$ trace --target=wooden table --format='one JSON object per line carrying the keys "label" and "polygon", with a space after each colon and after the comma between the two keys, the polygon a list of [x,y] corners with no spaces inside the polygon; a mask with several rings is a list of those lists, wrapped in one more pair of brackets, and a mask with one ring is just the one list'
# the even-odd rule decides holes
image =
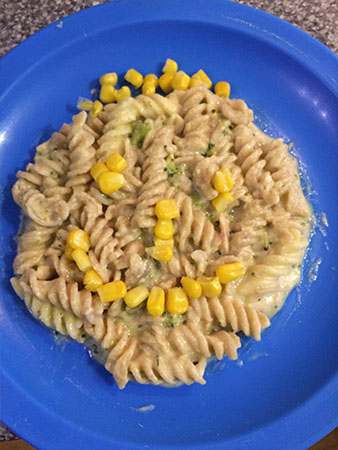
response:
{"label": "wooden table", "polygon": [[[337,428],[331,432],[331,433],[321,440],[316,444],[310,447],[308,450],[338,450],[338,428]],[[35,450],[34,448],[22,440],[16,440],[8,442],[0,442],[0,450]],[[284,449],[287,450],[299,450],[297,449]],[[254,450],[260,450],[258,449],[251,449]]]}

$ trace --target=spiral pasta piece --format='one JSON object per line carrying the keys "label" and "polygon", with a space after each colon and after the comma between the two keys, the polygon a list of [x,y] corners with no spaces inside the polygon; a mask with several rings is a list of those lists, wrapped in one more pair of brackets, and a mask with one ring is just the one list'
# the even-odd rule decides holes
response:
{"label": "spiral pasta piece", "polygon": [[166,160],[167,154],[165,146],[171,144],[172,130],[166,127],[162,127],[159,131],[154,130],[150,132],[153,138],[148,144],[148,148],[144,149],[144,161],[142,165],[142,169],[143,173],[142,178],[143,183],[141,188],[136,207],[132,220],[132,224],[137,225],[142,228],[155,226],[156,220],[154,210],[157,201],[165,197],[168,198],[172,197],[174,190],[170,188],[168,181],[168,176],[166,171],[164,170],[167,164]]}
{"label": "spiral pasta piece", "polygon": [[24,301],[27,308],[31,311],[32,315],[48,327],[79,342],[83,342],[84,340],[83,336],[84,332],[83,321],[77,317],[71,312],[67,312],[62,308],[55,306],[48,302],[43,302],[29,293],[23,291],[18,283],[16,278],[12,278],[11,283],[18,294]]}
{"label": "spiral pasta piece", "polygon": [[214,352],[218,360],[222,359],[225,354],[231,359],[237,359],[237,350],[240,346],[240,339],[236,334],[223,331],[216,332],[205,335],[199,327],[198,323],[194,322],[190,322],[185,325],[180,325],[174,328],[169,337],[169,340],[174,347],[176,347],[179,352],[186,355],[190,355],[193,359],[197,358],[201,355],[206,358],[210,357]]}
{"label": "spiral pasta piece", "polygon": [[95,141],[95,137],[85,129],[85,123],[88,115],[83,111],[74,117],[73,118],[73,124],[68,135],[68,143],[70,163],[67,175],[66,187],[75,187],[83,189],[87,189],[87,185],[92,179],[90,172],[91,168],[95,162],[94,156],[95,158],[96,151],[93,145]]}
{"label": "spiral pasta piece", "polygon": [[65,310],[74,313],[77,317],[82,318],[86,317],[88,321],[95,322],[97,317],[103,313],[103,305],[97,296],[84,289],[79,289],[78,283],[67,283],[63,277],[60,277],[53,280],[39,280],[35,270],[31,269],[28,273],[28,283],[24,280],[19,281],[23,291],[31,294],[42,301],[49,302],[54,305],[61,307]]}
{"label": "spiral pasta piece", "polygon": [[267,316],[263,313],[254,309],[250,306],[244,306],[235,301],[233,302],[221,295],[220,297],[213,297],[209,299],[202,297],[194,301],[192,305],[189,320],[202,320],[211,321],[215,319],[223,327],[230,326],[232,331],[236,332],[241,331],[247,336],[253,336],[255,340],[260,340],[262,330],[270,325],[270,322]]}
{"label": "spiral pasta piece", "polygon": [[65,196],[70,192],[67,188],[61,187],[64,183],[64,178],[69,165],[69,159],[67,155],[67,137],[70,130],[70,126],[65,124],[59,132],[55,132],[50,139],[37,147],[34,164],[30,163],[26,166],[26,171],[18,171],[17,176],[18,180],[14,185],[12,189],[12,194],[15,202],[22,207],[24,207],[23,198],[26,193],[31,190],[38,190],[45,193],[48,198],[53,189],[53,196],[58,195]]}

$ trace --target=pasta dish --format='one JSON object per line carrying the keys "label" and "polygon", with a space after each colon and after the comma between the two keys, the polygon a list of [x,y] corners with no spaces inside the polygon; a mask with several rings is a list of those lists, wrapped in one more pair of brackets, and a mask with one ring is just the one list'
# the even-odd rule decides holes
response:
{"label": "pasta dish", "polygon": [[304,253],[307,248],[311,210],[302,192],[296,159],[289,154],[284,140],[268,137],[253,124],[253,114],[244,101],[215,94],[202,82],[187,89],[175,89],[166,96],[155,93],[122,98],[116,102],[109,102],[97,113],[88,115],[84,110],[74,116],[71,125],[66,124],[47,141],[37,147],[34,161],[17,174],[18,180],[13,188],[14,201],[23,209],[24,217],[18,237],[18,251],[14,264],[15,277],[11,281],[15,290],[35,317],[49,327],[80,342],[92,340],[104,356],[104,364],[122,390],[130,379],[140,383],[175,385],[179,383],[205,383],[203,376],[207,362],[211,357],[236,359],[243,335],[260,340],[262,331],[270,325],[270,318],[279,310],[288,294],[299,281]]}

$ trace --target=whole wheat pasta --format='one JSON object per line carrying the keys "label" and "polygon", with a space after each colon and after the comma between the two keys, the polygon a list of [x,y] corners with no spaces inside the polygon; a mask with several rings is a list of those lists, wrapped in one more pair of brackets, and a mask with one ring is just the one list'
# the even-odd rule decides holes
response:
{"label": "whole wheat pasta", "polygon": [[[307,247],[312,214],[300,186],[297,164],[283,141],[263,134],[253,123],[253,113],[242,100],[229,100],[215,95],[203,85],[183,91],[174,91],[166,97],[156,94],[149,97],[142,95],[105,106],[99,117],[89,119],[84,111],[74,117],[72,125],[65,125],[46,142],[38,147],[34,161],[17,174],[18,180],[13,188],[13,198],[26,214],[18,238],[18,251],[14,264],[15,277],[11,280],[14,288],[36,318],[49,327],[76,340],[98,347],[105,365],[121,389],[130,381],[167,385],[205,383],[203,376],[207,362],[211,357],[236,359],[241,343],[239,332],[260,341],[263,330],[271,324],[269,319],[280,309],[287,295],[299,281],[303,256]],[[215,276],[217,266],[242,261],[245,274],[223,285],[220,296],[201,296],[191,301],[185,314],[165,313],[157,318],[149,314],[145,302],[134,308],[128,307],[122,299],[103,304],[97,292],[85,289],[83,274],[72,259],[67,256],[67,240],[71,231],[79,228],[86,232],[90,240],[89,261],[104,283],[120,280],[130,289],[136,286],[170,288],[180,286],[181,277]],[[156,219],[155,206],[160,199],[174,199],[180,216],[174,220],[173,255],[168,262],[159,262],[151,256]],[[124,184],[118,191],[105,195],[89,172],[95,163],[104,162],[116,150],[125,159]],[[217,212],[212,202],[220,195],[212,181],[215,172],[228,169],[233,181],[231,205],[222,212]]]}

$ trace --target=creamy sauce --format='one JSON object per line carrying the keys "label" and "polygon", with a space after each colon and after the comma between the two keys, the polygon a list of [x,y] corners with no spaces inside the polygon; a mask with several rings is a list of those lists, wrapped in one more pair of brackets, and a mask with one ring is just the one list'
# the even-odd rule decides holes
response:
{"label": "creamy sauce", "polygon": [[147,413],[148,413],[154,410],[155,409],[155,405],[151,404],[144,406],[136,408],[137,407],[130,407],[130,409],[136,412]]}
{"label": "creamy sauce", "polygon": [[87,337],[84,342],[84,343],[88,350],[89,355],[91,358],[96,360],[99,364],[104,365],[106,361],[108,350],[102,348],[93,338],[89,337]]}
{"label": "creamy sauce", "polygon": [[321,257],[314,261],[310,267],[308,274],[308,279],[310,282],[311,283],[315,281],[316,281],[318,275],[319,267],[322,262],[322,258]]}
{"label": "creamy sauce", "polygon": [[329,226],[326,214],[325,213],[321,213],[321,222],[324,226],[328,227]]}
{"label": "creamy sauce", "polygon": [[[46,164],[46,175],[34,174],[47,185],[57,189],[59,200],[54,200],[37,187],[30,205],[27,197],[24,206],[29,216],[43,227],[60,226],[69,216],[70,223],[77,224],[84,216],[95,232],[95,221],[112,205],[117,209],[118,219],[112,209],[108,232],[118,239],[116,261],[96,249],[98,262],[108,272],[107,279],[122,279],[129,288],[141,285],[149,289],[155,285],[168,289],[180,285],[182,275],[196,279],[203,274],[214,276],[218,265],[241,261],[247,273],[232,282],[222,284],[222,295],[211,298],[200,297],[183,315],[165,313],[159,317],[151,317],[146,308],[146,302],[135,308],[129,308],[122,302],[115,308],[103,308],[98,314],[109,318],[122,334],[117,334],[108,351],[101,348],[102,334],[86,326],[86,314],[76,310],[77,317],[84,317],[85,328],[93,337],[82,335],[82,328],[76,328],[89,351],[89,355],[112,372],[121,388],[133,377],[140,382],[148,382],[147,368],[151,368],[153,382],[175,386],[192,381],[203,383],[205,365],[211,353],[215,353],[221,362],[211,362],[209,370],[217,370],[228,363],[221,359],[225,353],[235,360],[241,337],[223,331],[244,332],[258,340],[263,329],[269,326],[269,321],[262,312],[271,317],[281,308],[288,294],[300,280],[302,262],[311,224],[311,214],[300,187],[296,160],[288,155],[285,145],[279,140],[273,141],[252,123],[252,114],[240,100],[223,101],[208,92],[203,93],[205,100],[199,106],[206,114],[191,110],[196,115],[180,114],[179,103],[183,92],[179,92],[172,106],[168,103],[162,117],[156,117],[168,100],[163,98],[160,105],[152,98],[124,110],[121,106],[139,101],[131,99],[104,111],[106,127],[112,136],[103,136],[94,151],[92,134],[84,133],[87,150],[84,154],[89,167],[95,159],[106,158],[103,138],[113,138],[117,151],[119,146],[125,155],[135,183],[111,196],[98,193],[78,168],[71,157],[72,175],[90,196],[92,191],[101,211],[85,215],[81,199],[68,211],[68,193],[61,189],[69,174],[69,168],[60,176],[54,165]],[[174,226],[174,257],[170,264],[156,261],[147,255],[153,243],[155,218],[153,212],[155,198],[167,198],[177,199],[180,215]],[[50,246],[56,257],[45,261],[68,281],[83,289],[83,276],[69,270],[69,262],[63,260],[57,243],[68,238],[62,236]],[[234,185],[220,213],[214,200],[218,195],[213,186],[215,172],[221,168],[230,170]],[[21,273],[27,272],[33,293],[39,297],[49,297],[47,276],[40,280],[41,272],[28,272],[25,267]],[[83,128],[86,114],[82,112],[74,120],[70,133]],[[316,279],[321,258],[311,266],[308,278],[311,282]],[[51,159],[49,144],[41,145],[38,157]],[[303,166],[298,166],[305,188],[310,194],[311,188]],[[24,195],[28,183],[23,179],[17,187],[17,198]],[[143,413],[151,412],[156,406],[149,404],[131,410]],[[248,360],[254,360],[267,355],[263,352],[249,355]],[[322,213],[321,226],[327,226],[326,216]],[[255,311],[242,307],[252,305]],[[225,346],[224,339],[230,339]]]}

